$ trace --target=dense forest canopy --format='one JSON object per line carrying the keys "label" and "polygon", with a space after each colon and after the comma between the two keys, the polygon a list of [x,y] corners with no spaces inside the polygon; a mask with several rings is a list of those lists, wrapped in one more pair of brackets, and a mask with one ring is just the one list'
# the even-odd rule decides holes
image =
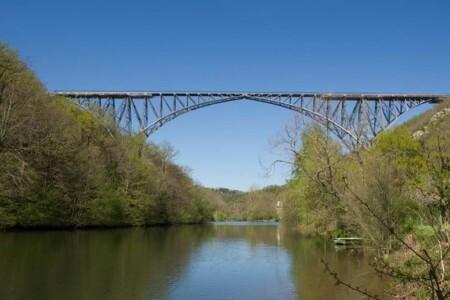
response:
{"label": "dense forest canopy", "polygon": [[0,45],[0,227],[72,227],[95,226],[126,226],[202,222],[212,219],[212,209],[200,188],[196,186],[185,172],[171,161],[172,148],[147,143],[143,137],[126,135],[117,128],[113,121],[82,110],[67,99],[50,96],[37,78],[19,58],[17,53],[4,44]]}

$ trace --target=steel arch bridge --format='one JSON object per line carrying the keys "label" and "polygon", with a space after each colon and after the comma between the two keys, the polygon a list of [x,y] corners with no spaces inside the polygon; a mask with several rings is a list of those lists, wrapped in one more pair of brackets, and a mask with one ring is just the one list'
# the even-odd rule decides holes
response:
{"label": "steel arch bridge", "polygon": [[377,134],[388,128],[401,116],[413,109],[425,103],[437,103],[450,98],[450,95],[424,94],[370,94],[348,93],[265,93],[230,92],[93,92],[71,91],[53,91],[52,95],[68,98],[87,110],[94,111],[99,111],[104,114],[108,114],[116,120],[118,125],[127,129],[127,131],[145,134],[147,137],[169,121],[187,112],[208,106],[226,102],[241,100],[251,100],[283,107],[303,114],[327,128],[347,145],[358,146],[364,145],[371,141]]}

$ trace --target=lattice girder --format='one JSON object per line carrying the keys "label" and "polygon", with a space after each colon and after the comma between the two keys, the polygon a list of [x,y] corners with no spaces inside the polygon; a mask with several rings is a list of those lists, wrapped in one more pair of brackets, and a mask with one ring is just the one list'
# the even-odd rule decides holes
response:
{"label": "lattice girder", "polygon": [[400,116],[422,104],[439,102],[445,99],[450,99],[450,95],[384,94],[288,93],[247,93],[237,92],[233,93],[207,92],[51,92],[55,95],[69,98],[85,109],[90,110],[96,110],[108,114],[117,121],[118,126],[125,127],[129,133],[142,133],[148,136],[154,132],[167,122],[187,112],[207,106],[226,102],[242,100],[250,100],[280,106],[304,114],[329,129],[346,144],[356,146],[363,145],[369,142],[380,132],[390,127]]}

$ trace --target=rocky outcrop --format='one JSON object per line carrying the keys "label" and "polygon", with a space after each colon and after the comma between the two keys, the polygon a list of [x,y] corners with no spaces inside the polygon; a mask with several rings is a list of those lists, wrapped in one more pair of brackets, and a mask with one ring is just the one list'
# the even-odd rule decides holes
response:
{"label": "rocky outcrop", "polygon": [[420,130],[415,131],[412,135],[415,140],[419,140],[420,139],[425,135],[429,133],[430,128],[434,128],[436,124],[447,116],[450,115],[450,108],[445,108],[437,112],[432,116],[427,124]]}

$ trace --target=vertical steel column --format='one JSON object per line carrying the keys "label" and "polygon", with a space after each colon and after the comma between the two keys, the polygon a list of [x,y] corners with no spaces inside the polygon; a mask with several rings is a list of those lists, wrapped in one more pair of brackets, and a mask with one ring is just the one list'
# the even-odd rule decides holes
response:
{"label": "vertical steel column", "polygon": [[388,102],[389,111],[388,109],[388,122],[391,123],[392,121],[392,110],[393,102],[394,101],[390,100]]}
{"label": "vertical steel column", "polygon": [[341,126],[343,126],[344,128],[348,128],[346,127],[347,119],[347,101],[345,97],[344,98],[342,101],[341,108]]}
{"label": "vertical steel column", "polygon": [[322,98],[322,101],[326,101],[326,113],[325,115],[327,119],[330,119],[331,103],[331,98]]}
{"label": "vertical steel column", "polygon": [[160,94],[159,111],[159,118],[162,118],[163,112],[163,96],[164,95]]}
{"label": "vertical steel column", "polygon": [[378,123],[379,112],[379,108],[378,101],[380,100],[376,100],[374,104],[374,125],[373,127],[375,133]]}
{"label": "vertical steel column", "polygon": [[[370,119],[368,115],[368,101],[363,98],[361,100],[361,115],[362,121],[361,119],[362,124],[361,129],[361,135],[364,135],[365,139],[367,139],[367,131],[369,130],[370,124]],[[365,142],[364,140],[363,143]]]}
{"label": "vertical steel column", "polygon": [[403,114],[405,111],[405,106],[404,106],[406,102],[405,101],[403,98],[401,101],[400,99],[400,114]]}
{"label": "vertical steel column", "polygon": [[149,102],[148,97],[145,97],[144,100],[144,121],[145,129],[148,125],[148,100]]}
{"label": "vertical steel column", "polygon": [[131,97],[127,97],[126,102],[127,100],[126,111],[126,125],[128,129],[129,133],[133,132],[132,131],[132,113],[131,109],[132,103],[131,104],[132,99]]}

